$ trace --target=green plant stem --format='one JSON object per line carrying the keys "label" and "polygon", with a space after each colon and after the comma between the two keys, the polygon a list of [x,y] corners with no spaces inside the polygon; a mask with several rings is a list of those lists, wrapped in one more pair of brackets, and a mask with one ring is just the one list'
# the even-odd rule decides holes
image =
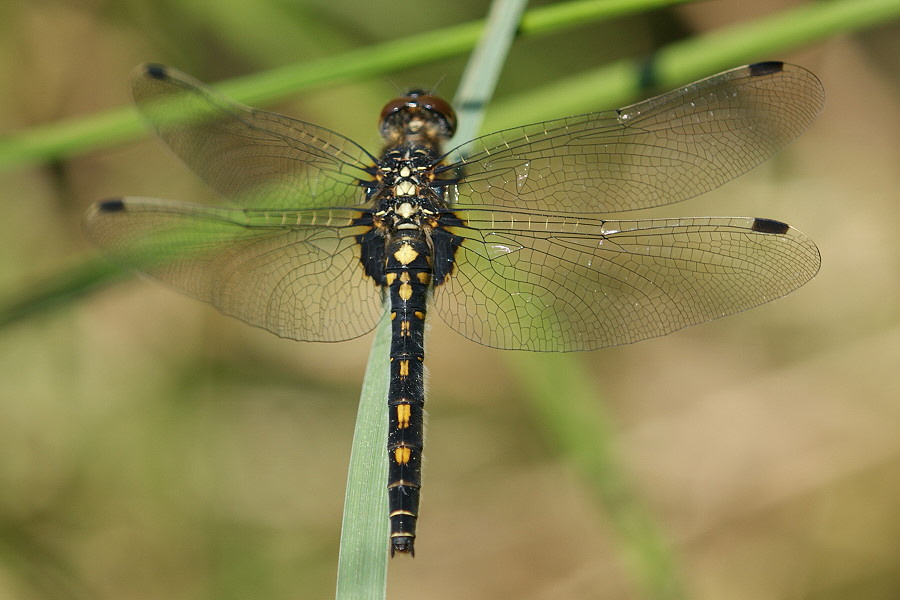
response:
{"label": "green plant stem", "polygon": [[388,506],[386,484],[388,475],[386,446],[388,423],[386,402],[389,382],[389,353],[391,338],[390,319],[383,318],[376,331],[364,377],[351,452],[344,508],[335,597],[339,600],[377,600],[385,597],[388,554]]}

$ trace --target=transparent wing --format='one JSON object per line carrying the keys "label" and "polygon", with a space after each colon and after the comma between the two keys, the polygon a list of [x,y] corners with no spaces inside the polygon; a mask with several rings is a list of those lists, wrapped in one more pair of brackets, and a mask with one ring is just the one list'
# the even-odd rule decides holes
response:
{"label": "transparent wing", "polygon": [[496,348],[541,351],[593,350],[663,335],[688,326],[738,312],[787,294],[815,276],[821,260],[814,242],[786,224],[765,219],[716,217],[623,221],[608,221],[565,216],[543,217],[523,212],[463,210],[455,213],[467,222],[467,227],[449,227],[450,232],[463,238],[451,276],[435,290],[434,303],[440,316],[454,329],[471,340]]}
{"label": "transparent wing", "polygon": [[311,208],[333,206],[354,206],[365,202],[365,194],[358,182],[372,179],[364,170],[376,160],[353,141],[327,129],[308,123],[241,105],[216,93],[198,81],[173,69],[157,65],[143,65],[133,79],[134,99],[140,111],[158,135],[184,163],[218,192],[239,206],[261,208]]}
{"label": "transparent wing", "polygon": [[381,292],[363,270],[356,237],[371,228],[353,224],[363,213],[354,210],[250,211],[166,202],[152,199],[129,198],[93,204],[85,218],[86,235],[116,262],[140,271],[167,286],[212,304],[222,312],[286,338],[308,341],[342,341],[365,334],[374,327],[382,313]]}
{"label": "transparent wing", "polygon": [[454,207],[490,207],[605,215],[612,212],[653,207],[681,201],[713,189],[762,163],[807,128],[824,106],[824,89],[814,74],[794,65],[772,62],[746,66],[730,70],[623,109],[588,114],[509,129],[474,139],[449,154],[467,157],[449,168],[462,178],[454,197]]}

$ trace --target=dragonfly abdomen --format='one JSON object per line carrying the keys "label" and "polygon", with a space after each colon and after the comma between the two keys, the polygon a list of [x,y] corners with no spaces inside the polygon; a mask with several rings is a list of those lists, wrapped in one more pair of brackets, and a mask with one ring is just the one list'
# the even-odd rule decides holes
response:
{"label": "dragonfly abdomen", "polygon": [[385,278],[391,305],[392,337],[390,354],[391,372],[388,398],[389,412],[388,454],[389,462],[388,490],[391,531],[391,555],[397,552],[413,554],[421,481],[421,459],[423,446],[424,384],[424,330],[427,296],[432,277],[430,249],[419,235],[399,237],[389,244],[385,263]]}

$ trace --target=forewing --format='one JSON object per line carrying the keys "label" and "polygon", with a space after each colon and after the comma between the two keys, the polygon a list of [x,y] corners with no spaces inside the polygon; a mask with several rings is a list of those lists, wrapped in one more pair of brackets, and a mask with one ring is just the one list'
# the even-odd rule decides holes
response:
{"label": "forewing", "polygon": [[806,129],[821,110],[825,99],[822,85],[813,74],[797,66],[780,63],[761,63],[730,70],[625,108],[539,123],[497,132],[468,142],[449,154],[466,157],[450,167],[461,180],[453,196],[456,207],[493,207],[604,215],[612,212],[659,206],[684,200],[715,188],[762,163]]}
{"label": "forewing", "polygon": [[94,204],[86,215],[85,226],[88,237],[117,263],[135,269],[168,286],[209,303],[224,312],[283,337],[307,341],[342,341],[362,335],[374,327],[383,311],[380,290],[364,273],[355,237],[369,229],[353,223],[363,215],[354,210],[252,211],[216,208],[128,197]]}
{"label": "forewing", "polygon": [[798,231],[780,222],[753,218],[689,218],[628,221],[607,221],[564,216],[544,217],[511,211],[471,211],[456,211],[469,226],[448,228],[463,239],[455,255],[454,269],[444,284],[435,289],[434,303],[440,316],[454,329],[471,340],[496,348],[541,351],[589,350],[633,342],[669,333],[684,327],[739,312],[787,294],[815,276],[821,260],[815,244]]}
{"label": "forewing", "polygon": [[365,170],[375,159],[351,140],[324,128],[280,115],[251,108],[232,101],[182,73],[159,65],[143,65],[133,79],[134,99],[140,111],[158,135],[184,163],[218,192],[238,206],[252,208],[300,209],[333,206],[354,206],[365,202],[365,194],[358,182],[371,178]]}

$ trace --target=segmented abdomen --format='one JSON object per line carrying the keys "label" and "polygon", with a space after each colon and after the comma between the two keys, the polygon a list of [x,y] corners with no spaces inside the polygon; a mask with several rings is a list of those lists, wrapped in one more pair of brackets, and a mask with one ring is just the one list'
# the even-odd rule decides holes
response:
{"label": "segmented abdomen", "polygon": [[421,481],[421,460],[423,445],[424,374],[424,327],[428,289],[432,279],[432,264],[429,247],[420,236],[400,236],[387,247],[385,266],[385,279],[390,299],[392,327],[392,338],[390,354],[389,423],[388,446],[389,470],[388,485],[391,534],[391,555],[397,552],[413,554]]}

